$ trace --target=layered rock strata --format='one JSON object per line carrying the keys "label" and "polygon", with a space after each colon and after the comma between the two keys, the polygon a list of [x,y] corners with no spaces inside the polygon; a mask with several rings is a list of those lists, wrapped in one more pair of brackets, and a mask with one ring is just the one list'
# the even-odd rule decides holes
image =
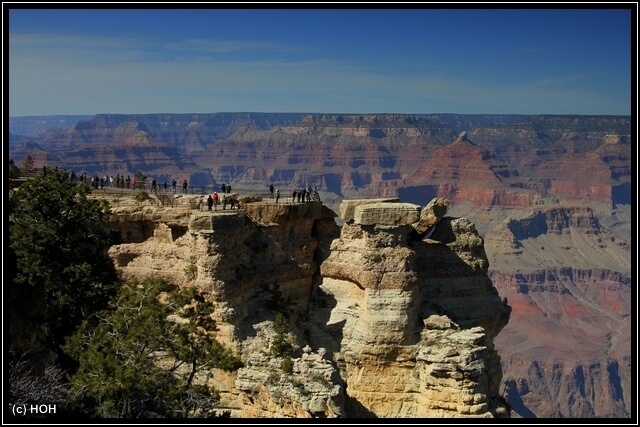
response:
{"label": "layered rock strata", "polygon": [[485,246],[490,259],[495,259],[490,276],[495,286],[513,309],[509,323],[496,340],[503,363],[505,396],[516,414],[528,418],[550,416],[557,418],[629,418],[633,404],[632,365],[632,300],[633,286],[630,242],[603,228],[593,209],[577,206],[566,206],[556,208],[536,209],[520,218],[508,218],[486,235]]}
{"label": "layered rock strata", "polygon": [[[397,201],[382,203],[358,203],[344,219],[342,227],[337,226],[334,213],[318,202],[277,204],[268,201],[243,204],[243,209],[223,212],[177,211],[175,219],[169,219],[164,208],[122,206],[114,209],[113,225],[135,240],[111,247],[110,254],[126,279],[142,278],[147,275],[163,277],[180,286],[196,286],[206,292],[215,308],[218,339],[239,353],[245,365],[235,374],[216,373],[207,379],[221,392],[221,410],[230,410],[233,417],[504,417],[510,415],[498,394],[503,372],[493,339],[507,323],[511,309],[501,300],[488,277],[488,264],[481,239],[471,222],[463,218],[443,217],[442,201],[430,205],[428,218],[438,223],[429,238],[422,239],[415,228],[426,208]],[[286,338],[295,346],[291,372],[282,370],[283,359],[269,351],[275,338],[273,303],[286,303],[291,325]],[[138,231],[143,223],[145,232],[127,233],[125,224]]]}

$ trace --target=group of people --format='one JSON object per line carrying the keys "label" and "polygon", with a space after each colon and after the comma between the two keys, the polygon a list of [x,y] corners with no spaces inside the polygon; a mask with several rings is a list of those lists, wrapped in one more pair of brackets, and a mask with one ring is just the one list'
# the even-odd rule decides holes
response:
{"label": "group of people", "polygon": [[[77,178],[83,184],[89,185],[93,188],[98,189],[103,189],[104,187],[136,190],[137,186],[140,189],[144,190],[144,180],[141,186],[136,181],[136,177],[128,175],[127,176],[118,174],[115,176],[106,174],[100,178],[96,172],[90,178],[85,171],[77,177],[74,171],[70,170],[68,173],[69,182],[75,182]],[[151,191],[157,194],[160,187],[155,178],[152,178],[151,185]],[[183,193],[187,194],[188,183],[185,178],[182,184]],[[176,193],[177,185],[177,180],[174,178],[171,183],[174,195]],[[168,185],[165,179],[162,188],[164,192],[168,192]]]}
{"label": "group of people", "polygon": [[[89,178],[85,172],[78,178],[81,182],[96,188],[102,189],[106,186],[113,188],[123,188],[136,190],[136,178],[129,175],[125,176],[117,173],[116,177],[107,175],[100,177],[96,174]],[[224,211],[229,203],[231,209],[235,209],[239,208],[239,201],[234,197],[230,196],[231,190],[230,184],[223,183],[220,188],[222,197],[216,192],[207,196],[204,201],[208,207],[208,210],[217,210],[217,205],[221,203]],[[319,201],[320,199],[316,186],[312,191],[311,185],[306,188],[293,190],[292,197],[292,203],[301,202]],[[276,189],[272,183],[269,187],[269,199],[275,198],[275,203],[278,203],[280,198],[280,189]],[[152,192],[157,194],[159,186],[155,178],[152,178],[151,187]],[[182,190],[183,194],[187,194],[188,186],[188,182],[185,178],[182,183]],[[171,182],[172,190],[175,195],[178,182],[174,177]],[[70,182],[74,182],[76,178],[74,171],[69,171],[68,176]],[[164,191],[167,192],[168,186],[165,179],[163,186]]]}
{"label": "group of people", "polygon": [[301,190],[294,190],[292,194],[292,202],[295,203],[297,198],[297,202],[303,202],[318,201],[320,200],[319,195],[317,191],[317,186],[312,190],[310,186],[308,188],[304,188]]}
{"label": "group of people", "polygon": [[[136,190],[136,177],[131,175],[117,174],[116,176],[105,174],[102,178],[96,173],[89,177],[85,171],[78,177],[72,169],[68,173],[69,182],[74,182],[77,180],[96,189],[103,189],[104,187]],[[155,178],[151,179],[151,191],[157,194],[161,188],[166,192],[168,191],[168,185],[166,179],[161,187]],[[182,183],[182,193],[187,194],[189,185],[187,179],[184,179]],[[221,193],[231,193],[231,186],[228,184],[222,184]],[[174,177],[171,182],[172,192],[176,194],[178,182]],[[141,184],[137,184],[139,189],[144,190],[146,178]],[[46,174],[46,165],[44,168]]]}
{"label": "group of people", "polygon": [[[222,197],[216,192],[210,194],[206,197],[205,202],[207,206],[209,211],[212,210],[217,211],[217,206],[222,198],[222,209],[226,211],[227,204],[230,204],[230,209],[239,209],[239,201],[234,197],[230,195],[231,191],[231,185],[223,183],[220,189],[223,195]],[[186,193],[186,179],[183,184]]]}
{"label": "group of people", "polygon": [[222,199],[222,209],[226,210],[228,204],[230,205],[230,209],[239,209],[240,205],[239,201],[233,196],[224,194],[221,198],[217,192],[212,193],[207,196],[205,201],[210,212],[212,209],[217,212],[217,207],[220,203],[220,199]]}
{"label": "group of people", "polygon": [[105,185],[111,188],[128,188],[135,189],[135,177],[132,178],[128,175],[125,180],[124,175],[117,174],[117,177],[106,175],[99,177],[96,172],[92,176],[88,177],[86,172],[83,172],[78,178],[74,171],[70,170],[68,173],[69,182],[73,183],[78,179],[82,183],[96,189],[104,189]]}
{"label": "group of people", "polygon": [[[318,194],[316,186],[312,191],[311,186],[298,190],[294,190],[292,194],[292,202],[301,202],[320,201],[319,192]],[[269,187],[270,196],[268,197],[273,200],[274,196],[274,189],[275,191],[275,201],[277,204],[280,196],[280,190],[275,188],[272,183]]]}
{"label": "group of people", "polygon": [[[220,203],[222,201],[223,210],[226,210],[227,204],[230,204],[230,209],[240,209],[240,204],[236,197],[231,195],[231,185],[223,183],[220,188],[222,196],[215,192],[206,196],[200,206],[203,206],[202,203],[206,203],[209,211],[213,210],[217,211],[217,207]],[[311,186],[298,190],[294,190],[292,194],[292,202],[301,202],[320,201],[316,186],[312,191]],[[280,198],[280,190],[275,188],[273,184],[270,184],[269,189],[270,194],[269,198],[271,199],[275,198],[275,203],[278,203]]]}

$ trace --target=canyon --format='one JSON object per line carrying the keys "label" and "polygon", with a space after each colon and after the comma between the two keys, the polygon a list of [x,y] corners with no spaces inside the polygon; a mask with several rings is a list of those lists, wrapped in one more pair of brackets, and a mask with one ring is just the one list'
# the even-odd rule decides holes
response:
{"label": "canyon", "polygon": [[[474,230],[488,261],[480,268],[512,311],[506,324],[492,329],[483,324],[489,349],[495,347],[503,372],[498,390],[483,395],[503,395],[515,416],[567,418],[629,418],[633,407],[631,327],[632,318],[631,249],[632,216],[631,117],[624,116],[319,114],[218,113],[212,114],[101,115],[60,120],[10,118],[9,155],[19,165],[28,153],[38,169],[45,165],[91,174],[132,175],[139,171],[159,182],[188,179],[191,193],[217,192],[222,183],[229,183],[237,193],[268,196],[268,185],[273,184],[288,202],[293,189],[316,187],[328,212],[339,212],[346,200],[392,199],[423,208],[431,199],[447,199],[449,216],[442,220],[442,230]],[[414,330],[412,342],[398,312],[425,318],[425,304],[435,296],[420,294],[408,300],[391,287],[385,289],[386,277],[399,277],[398,283],[425,283],[461,273],[454,268],[446,273],[418,263],[410,271],[423,271],[415,277],[397,267],[400,255],[413,259],[401,242],[406,241],[406,224],[393,231],[370,231],[376,225],[355,225],[349,213],[326,219],[331,238],[320,234],[295,251],[322,257],[305,267],[298,280],[292,271],[263,273],[286,287],[326,293],[335,310],[323,313],[325,325],[339,324],[348,330],[337,345],[334,333],[309,326],[310,337],[344,367],[342,374],[358,403],[347,407],[347,413],[375,414],[382,416],[434,416],[420,412],[426,396],[406,404],[406,412],[376,406],[375,393],[392,393],[394,381],[368,391],[365,386],[375,371],[365,367],[355,372],[341,346],[352,343],[373,360],[393,355],[398,366],[384,366],[389,378],[423,375],[402,366],[402,342],[421,343]],[[368,339],[360,326],[377,324],[366,310],[350,308],[356,302],[395,320],[397,336],[375,349],[361,350]],[[216,270],[211,262],[197,266],[217,281],[254,281],[252,264]],[[311,236],[314,220],[285,230],[298,236]],[[358,234],[377,250],[364,251],[356,261],[346,256],[360,253]],[[222,293],[233,302],[250,298],[240,289]],[[269,242],[268,246],[285,266],[288,252]],[[295,280],[310,282],[318,270],[324,284],[294,286]],[[344,248],[323,249],[330,241],[344,240]],[[282,220],[261,220],[265,226],[283,224]],[[412,247],[422,260],[432,256]],[[360,209],[360,221],[366,221],[366,209]],[[433,278],[419,277],[432,269]],[[300,294],[300,301],[313,296]],[[474,226],[459,223],[464,218]],[[418,358],[408,358],[418,366]]]}

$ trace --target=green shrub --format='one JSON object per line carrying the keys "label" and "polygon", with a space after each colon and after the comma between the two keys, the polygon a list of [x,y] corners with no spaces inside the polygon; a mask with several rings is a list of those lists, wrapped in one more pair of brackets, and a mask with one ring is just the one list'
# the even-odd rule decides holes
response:
{"label": "green shrub", "polygon": [[194,264],[190,264],[184,269],[186,277],[190,280],[195,280],[197,276],[197,266]]}
{"label": "green shrub", "polygon": [[289,328],[289,322],[285,316],[280,313],[276,313],[274,324],[275,335],[271,345],[271,354],[280,357],[290,357],[293,353],[293,345],[289,341],[286,335]]}
{"label": "green shrub", "polygon": [[293,374],[293,362],[290,355],[286,355],[283,359],[282,363],[281,364],[281,370],[285,373],[290,375]]}

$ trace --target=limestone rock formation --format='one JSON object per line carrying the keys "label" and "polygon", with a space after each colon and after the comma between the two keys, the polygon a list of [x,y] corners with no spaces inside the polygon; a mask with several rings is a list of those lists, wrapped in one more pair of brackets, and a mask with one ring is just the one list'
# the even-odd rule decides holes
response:
{"label": "limestone rock formation", "polygon": [[[344,410],[345,395],[334,364],[324,358],[324,348],[314,352],[306,345],[300,357],[294,359],[291,375],[283,372],[281,367],[282,359],[259,350],[248,354],[245,367],[238,371],[235,387],[245,394],[239,416],[243,418],[343,418],[347,416]],[[269,334],[269,327],[263,329]],[[263,344],[268,346],[268,341]],[[260,329],[260,325],[255,326]]]}
{"label": "limestone rock formation", "polygon": [[312,332],[311,340],[334,352],[349,394],[358,404],[346,408],[362,416],[395,417],[453,417],[476,416],[486,417],[506,415],[506,410],[497,397],[500,379],[499,359],[493,345],[493,339],[507,322],[510,310],[502,301],[486,276],[488,265],[482,247],[482,240],[469,220],[444,218],[431,240],[423,242],[411,239],[413,228],[409,225],[396,226],[344,224],[340,238],[333,242],[330,256],[320,265],[321,281],[314,291],[312,318],[318,326]]}
{"label": "limestone rock formation", "polygon": [[[216,372],[207,379],[221,392],[220,410],[229,410],[233,417],[481,417],[509,417],[509,413],[499,393],[503,370],[493,341],[509,320],[510,312],[488,278],[488,264],[482,241],[473,224],[465,218],[440,217],[430,238],[421,240],[413,226],[420,219],[420,206],[395,202],[359,204],[352,210],[355,218],[338,227],[333,213],[319,202],[289,203],[262,201],[244,203],[241,210],[207,211],[193,209],[188,196],[177,198],[173,207],[152,206],[155,200],[132,203],[119,202],[113,209],[112,226],[121,231],[124,242],[111,248],[110,255],[126,279],[140,279],[146,275],[165,278],[177,286],[194,285],[207,292],[214,307],[218,339],[240,355],[245,366],[233,375]],[[283,358],[269,351],[275,337],[273,299],[277,294],[290,303],[290,330],[287,335],[294,348],[290,371],[283,370]],[[432,206],[447,206],[447,200],[433,201]]]}
{"label": "limestone rock formation", "polygon": [[408,203],[376,203],[374,204],[366,204],[355,208],[354,215],[354,223],[362,225],[404,225],[413,223],[418,219],[420,212],[420,206]]}
{"label": "limestone rock formation", "polygon": [[448,211],[449,203],[448,199],[442,198],[435,198],[429,202],[426,207],[422,209],[419,220],[413,224],[413,227],[420,236],[423,237],[428,236],[430,232],[434,232],[435,227]]}
{"label": "limestone rock formation", "polygon": [[387,203],[400,202],[400,199],[396,198],[383,198],[381,199],[354,199],[346,200],[342,201],[339,208],[340,218],[346,221],[350,221],[354,220],[355,210],[358,206],[370,204],[375,203]]}

